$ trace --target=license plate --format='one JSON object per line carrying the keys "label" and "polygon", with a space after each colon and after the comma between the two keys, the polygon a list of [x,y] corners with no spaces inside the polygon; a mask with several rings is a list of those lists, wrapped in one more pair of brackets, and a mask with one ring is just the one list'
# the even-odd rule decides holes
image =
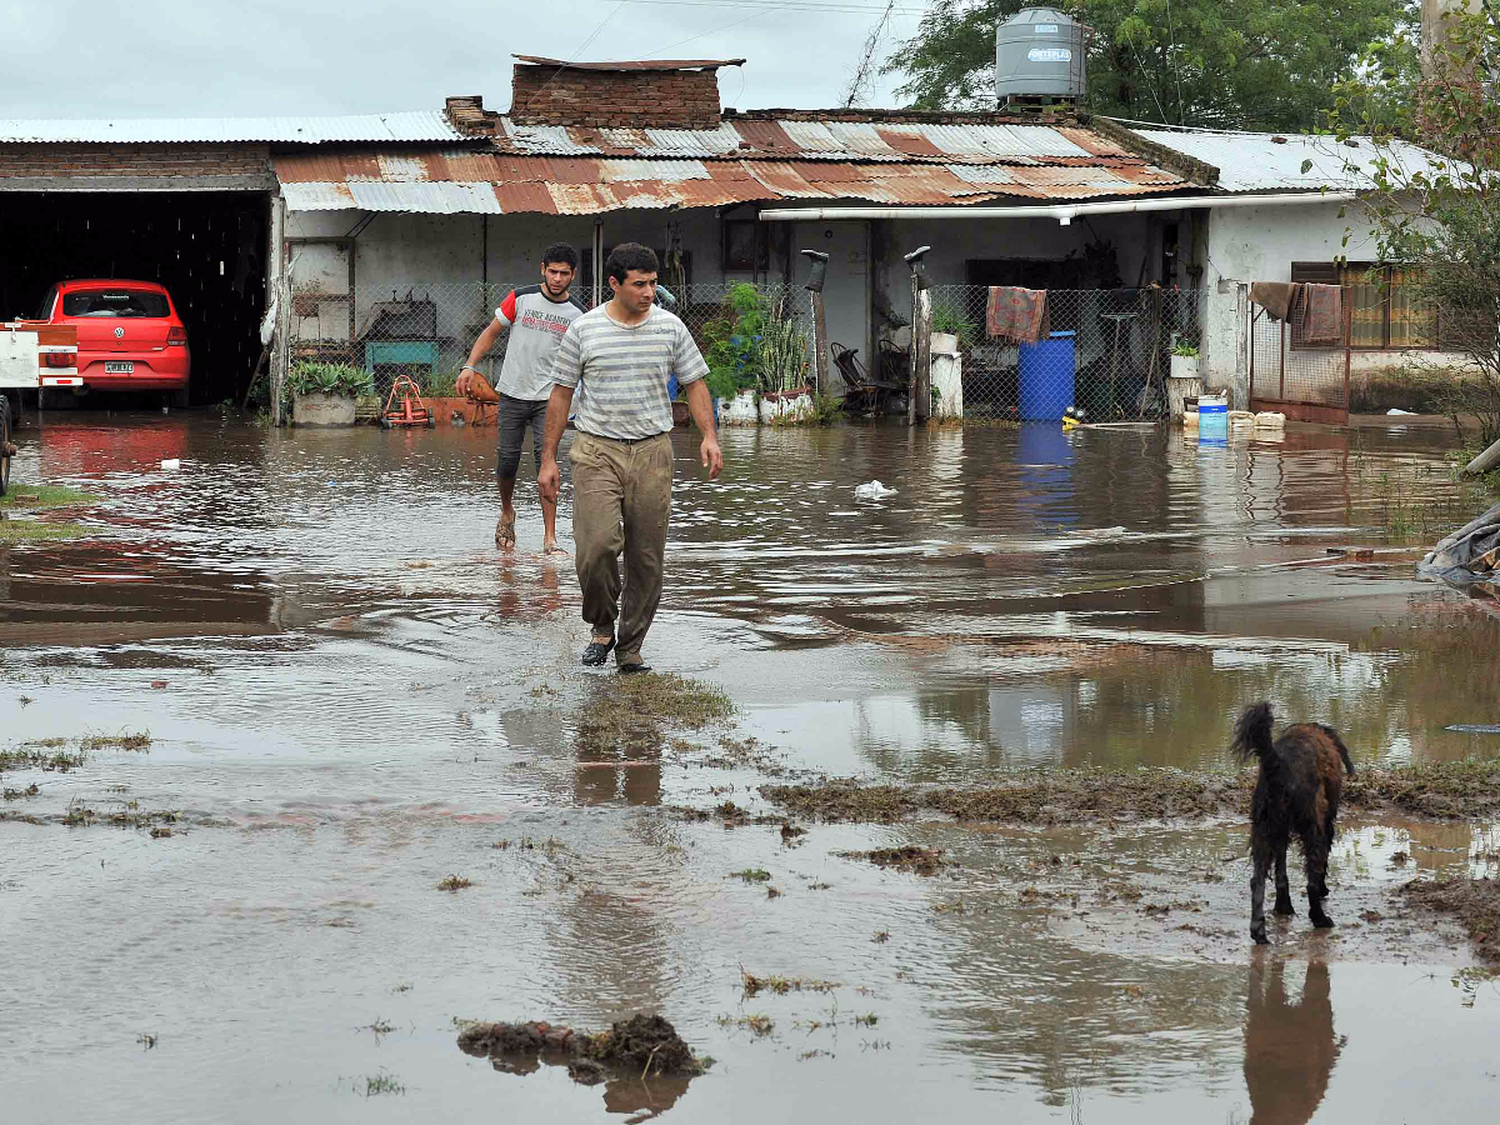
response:
{"label": "license plate", "polygon": [[133,361],[117,361],[113,362],[105,362],[104,367],[105,374],[118,374],[129,375],[134,373],[134,365]]}

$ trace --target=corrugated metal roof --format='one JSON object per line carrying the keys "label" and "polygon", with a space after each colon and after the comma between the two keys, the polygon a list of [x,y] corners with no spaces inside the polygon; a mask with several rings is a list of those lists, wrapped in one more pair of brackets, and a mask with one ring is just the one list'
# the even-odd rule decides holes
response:
{"label": "corrugated metal roof", "polygon": [[[1334,137],[1322,135],[1211,132],[1187,130],[1135,128],[1136,134],[1220,169],[1219,190],[1241,192],[1336,189],[1347,190],[1367,189],[1373,185],[1367,170],[1378,154],[1370,137],[1355,138],[1355,147],[1342,144]],[[1408,172],[1422,170],[1434,175],[1433,162],[1443,158],[1420,148],[1400,141],[1381,148],[1381,154],[1394,156]],[[1303,161],[1311,161],[1311,167],[1303,173]]]}
{"label": "corrugated metal roof", "polygon": [[289,207],[295,211],[351,209],[437,213],[538,213],[586,215],[622,209],[723,206],[733,203],[797,199],[858,200],[891,204],[968,204],[1010,197],[1055,201],[1156,194],[1189,186],[1181,177],[1137,161],[1102,167],[1073,159],[1057,164],[972,165],[959,163],[752,159],[680,160],[571,156],[530,156],[457,150],[433,152],[285,154],[272,160]]}
{"label": "corrugated metal roof", "polygon": [[468,139],[452,125],[442,110],[342,116],[304,117],[143,119],[0,119],[0,143],[381,143],[457,142]]}
{"label": "corrugated metal roof", "polygon": [[644,158],[773,156],[781,158],[909,162],[913,161],[987,163],[1082,161],[1091,164],[1119,162],[1141,164],[1145,161],[1101,136],[1080,128],[1022,124],[931,124],[897,120],[857,122],[762,118],[733,118],[710,130],[662,129],[597,129],[576,127],[519,125],[501,116],[495,139],[498,149],[529,155],[631,155]]}

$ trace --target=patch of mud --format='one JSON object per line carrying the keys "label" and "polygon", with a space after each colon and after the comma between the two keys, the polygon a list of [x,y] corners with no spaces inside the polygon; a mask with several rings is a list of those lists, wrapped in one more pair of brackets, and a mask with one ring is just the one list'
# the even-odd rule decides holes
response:
{"label": "patch of mud", "polygon": [[1493,963],[1500,963],[1500,880],[1460,877],[1446,880],[1430,881],[1415,880],[1400,887],[1399,892],[1408,902],[1427,910],[1453,916],[1467,932],[1477,954]]}
{"label": "patch of mud", "polygon": [[524,1023],[479,1023],[466,1027],[458,1036],[458,1047],[470,1056],[489,1056],[497,1069],[520,1074],[532,1073],[542,1062],[566,1066],[571,1077],[584,1084],[594,1084],[616,1074],[640,1079],[665,1076],[693,1076],[703,1073],[707,1067],[676,1032],[672,1024],[660,1015],[637,1014],[627,1021],[618,1021],[607,1031],[591,1034],[536,1021]]}
{"label": "patch of mud", "polygon": [[[1253,770],[1231,775],[1142,768],[1117,772],[1035,771],[1002,785],[958,789],[915,786],[869,786],[847,779],[811,785],[767,785],[759,790],[765,799],[808,819],[862,823],[893,823],[937,811],[964,821],[988,821],[1050,827],[1085,821],[1184,820],[1247,815],[1255,778]],[[1362,771],[1344,782],[1344,806],[1367,812],[1387,810],[1440,820],[1492,817],[1500,812],[1500,760],[1473,760]]]}
{"label": "patch of mud", "polygon": [[925,876],[934,876],[951,862],[944,858],[944,850],[910,845],[871,850],[867,852],[852,852],[840,853],[843,857],[866,860],[877,866],[902,870]]}

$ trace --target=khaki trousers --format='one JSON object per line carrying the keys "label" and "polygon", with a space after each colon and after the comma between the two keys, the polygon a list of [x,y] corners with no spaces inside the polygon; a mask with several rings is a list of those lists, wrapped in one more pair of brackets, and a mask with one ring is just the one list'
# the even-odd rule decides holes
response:
{"label": "khaki trousers", "polygon": [[[576,434],[569,455],[575,496],[573,523],[576,571],[582,594],[582,616],[598,635],[617,635],[616,663],[635,663],[660,601],[672,482],[672,445],[666,433],[635,442],[616,441],[580,432]],[[623,587],[619,560],[624,555]]]}

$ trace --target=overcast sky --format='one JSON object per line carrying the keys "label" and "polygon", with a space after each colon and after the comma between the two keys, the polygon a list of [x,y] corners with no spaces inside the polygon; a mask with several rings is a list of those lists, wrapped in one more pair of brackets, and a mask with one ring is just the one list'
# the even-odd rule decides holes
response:
{"label": "overcast sky", "polygon": [[[0,70],[0,117],[165,117],[335,114],[441,108],[445,95],[482,93],[487,108],[509,109],[512,53],[584,60],[746,57],[746,66],[719,72],[722,104],[740,109],[779,107],[826,108],[840,103],[864,42],[885,8],[881,0],[793,0],[778,10],[770,0],[436,0],[425,3],[372,0],[48,0],[0,0],[6,62]],[[899,0],[881,54],[913,33],[927,0]],[[894,106],[896,78],[879,78],[870,105]]]}

